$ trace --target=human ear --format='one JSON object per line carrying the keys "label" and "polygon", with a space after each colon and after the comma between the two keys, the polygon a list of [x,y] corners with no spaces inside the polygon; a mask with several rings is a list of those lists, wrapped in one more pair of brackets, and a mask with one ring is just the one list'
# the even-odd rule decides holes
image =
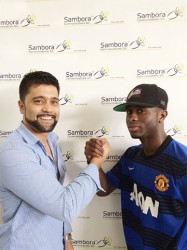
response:
{"label": "human ear", "polygon": [[163,123],[168,114],[167,110],[162,110],[161,108],[160,112],[159,123]]}
{"label": "human ear", "polygon": [[19,99],[18,104],[20,111],[20,113],[23,114],[25,113],[25,107],[24,103],[20,100]]}

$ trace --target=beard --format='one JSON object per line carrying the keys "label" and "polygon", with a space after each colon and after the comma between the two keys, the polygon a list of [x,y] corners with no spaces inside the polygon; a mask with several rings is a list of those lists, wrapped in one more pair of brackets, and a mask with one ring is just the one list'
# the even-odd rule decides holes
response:
{"label": "beard", "polygon": [[25,115],[25,119],[30,126],[31,124],[32,128],[33,128],[37,131],[44,133],[53,131],[53,130],[55,127],[58,121],[57,121],[55,116],[54,119],[55,117],[54,123],[47,127],[44,126],[39,123],[38,120],[32,120],[28,119]]}

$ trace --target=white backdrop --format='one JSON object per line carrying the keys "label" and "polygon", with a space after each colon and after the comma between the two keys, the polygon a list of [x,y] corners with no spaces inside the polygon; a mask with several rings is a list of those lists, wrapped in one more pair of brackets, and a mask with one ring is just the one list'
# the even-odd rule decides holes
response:
{"label": "white backdrop", "polygon": [[[187,120],[186,116],[187,72],[187,52],[186,48],[187,40],[187,0],[167,0],[86,0],[0,0],[0,112],[1,116],[0,127],[0,139],[2,140],[18,126],[22,117],[19,113],[17,105],[19,83],[25,73],[35,70],[49,71],[59,79],[61,86],[61,118],[55,130],[59,135],[64,157],[68,170],[66,183],[76,176],[86,164],[84,153],[85,141],[92,137],[100,136],[108,138],[112,146],[112,152],[104,165],[105,172],[114,165],[128,146],[140,142],[131,139],[125,125],[125,114],[113,112],[112,108],[124,101],[129,91],[135,86],[142,83],[155,83],[166,90],[169,96],[169,115],[166,121],[166,132],[178,140],[187,145]],[[108,249],[126,249],[122,229],[120,203],[120,193],[117,191],[107,197],[103,198],[96,197],[73,223],[73,236],[75,249],[103,248]]]}

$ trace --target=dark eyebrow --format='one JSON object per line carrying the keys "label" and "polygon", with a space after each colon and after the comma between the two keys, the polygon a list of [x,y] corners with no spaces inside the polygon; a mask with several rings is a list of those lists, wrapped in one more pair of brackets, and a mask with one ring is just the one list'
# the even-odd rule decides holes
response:
{"label": "dark eyebrow", "polygon": [[[43,99],[47,99],[43,96],[35,96],[37,97],[33,97],[33,100],[40,98]],[[55,100],[58,100],[59,102],[59,98],[55,97],[53,97],[49,99]]]}
{"label": "dark eyebrow", "polygon": [[50,99],[61,101],[60,100],[60,99],[56,97],[54,97]]}
{"label": "dark eyebrow", "polygon": [[33,100],[40,98],[44,99],[44,97],[42,96],[35,96],[37,97],[33,97]]}

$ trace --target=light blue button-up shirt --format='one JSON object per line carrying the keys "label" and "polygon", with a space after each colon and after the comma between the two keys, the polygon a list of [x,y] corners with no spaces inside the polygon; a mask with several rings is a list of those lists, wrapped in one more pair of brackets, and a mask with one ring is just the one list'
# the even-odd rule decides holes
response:
{"label": "light blue button-up shirt", "polygon": [[[76,218],[83,208],[90,202],[97,191],[101,189],[99,178],[98,168],[93,164],[88,165],[86,169],[81,172],[70,184],[65,187],[63,185],[65,172],[65,168],[60,148],[57,142],[58,137],[52,131],[48,136],[48,140],[54,159],[54,161],[48,156],[45,148],[41,142],[21,123],[18,129],[13,132],[2,144],[0,148],[0,200],[3,210],[3,223],[0,227],[0,250],[64,250],[63,237],[64,233],[71,232],[70,222]],[[59,181],[57,177],[58,170],[60,174]]]}

